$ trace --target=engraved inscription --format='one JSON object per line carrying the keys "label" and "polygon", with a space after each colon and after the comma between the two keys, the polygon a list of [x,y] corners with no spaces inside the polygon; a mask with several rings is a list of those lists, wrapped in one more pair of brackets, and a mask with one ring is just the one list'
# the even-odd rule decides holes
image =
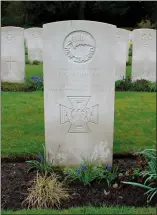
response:
{"label": "engraved inscription", "polygon": [[118,43],[120,41],[120,37],[118,33],[116,33],[116,42]]}
{"label": "engraved inscription", "polygon": [[8,42],[12,42],[13,41],[15,37],[13,36],[11,32],[7,32],[6,37],[6,38]]}
{"label": "engraved inscription", "polygon": [[34,38],[38,38],[38,33],[34,31],[32,34],[32,35]]}
{"label": "engraved inscription", "polygon": [[72,107],[68,107],[61,104],[60,105],[60,124],[63,124],[69,122],[71,123],[68,133],[88,133],[90,130],[87,124],[90,122],[97,124],[98,124],[98,109],[99,105],[98,104],[94,106],[90,107],[87,106],[90,99],[90,96],[79,97],[75,96],[76,97],[68,97]]}
{"label": "engraved inscription", "polygon": [[149,44],[149,43],[152,39],[152,35],[150,34],[143,34],[141,38],[142,38],[144,45],[145,46],[147,47]]}
{"label": "engraved inscription", "polygon": [[59,73],[58,71],[58,76],[68,76],[70,75],[72,77],[81,77],[79,78],[83,77],[82,78],[90,76],[99,77],[100,77],[100,73],[98,69],[85,69],[87,70],[78,69],[76,68],[75,70],[69,69],[60,69]]}
{"label": "engraved inscription", "polygon": [[63,48],[65,52],[65,53],[68,57],[68,58],[74,62],[78,63],[82,63],[86,62],[92,58],[95,52],[96,44],[95,40],[92,35],[87,32],[83,31],[77,31],[70,33],[65,39],[63,44]]}

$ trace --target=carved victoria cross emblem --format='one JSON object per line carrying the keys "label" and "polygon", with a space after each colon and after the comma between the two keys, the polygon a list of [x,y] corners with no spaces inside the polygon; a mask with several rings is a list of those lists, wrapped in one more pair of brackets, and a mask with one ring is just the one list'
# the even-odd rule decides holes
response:
{"label": "carved victoria cross emblem", "polygon": [[84,97],[68,97],[72,107],[70,107],[70,108],[60,104],[60,123],[63,124],[69,122],[71,123],[68,133],[88,133],[90,130],[87,124],[90,122],[97,124],[98,122],[98,104],[94,106],[90,107],[87,107],[90,97],[86,97],[86,96]]}

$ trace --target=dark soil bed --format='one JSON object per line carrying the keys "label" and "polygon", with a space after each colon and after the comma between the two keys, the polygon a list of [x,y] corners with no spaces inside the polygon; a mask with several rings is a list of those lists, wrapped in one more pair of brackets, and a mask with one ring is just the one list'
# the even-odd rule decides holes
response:
{"label": "dark soil bed", "polygon": [[[111,187],[109,195],[105,195],[104,192],[105,185],[103,183],[97,184],[99,183],[93,183],[89,188],[88,186],[84,187],[83,185],[78,182],[74,182],[69,185],[71,199],[62,203],[61,208],[67,208],[77,206],[91,205],[96,206],[106,205],[109,206],[118,205],[133,206],[138,207],[147,206],[146,196],[144,194],[145,190],[131,185],[125,185],[121,184],[116,188]],[[2,169],[1,176],[1,199],[2,209],[12,209],[17,210],[22,208],[21,202],[22,203],[26,196],[28,186],[28,182],[32,181],[36,174],[36,172],[27,173],[28,169],[28,164],[23,162],[6,162],[2,160],[1,169]],[[119,164],[120,169],[127,169],[132,167],[135,168],[137,167],[137,161],[134,159],[114,159],[114,163]],[[157,199],[153,199],[151,206],[155,206],[156,200]]]}

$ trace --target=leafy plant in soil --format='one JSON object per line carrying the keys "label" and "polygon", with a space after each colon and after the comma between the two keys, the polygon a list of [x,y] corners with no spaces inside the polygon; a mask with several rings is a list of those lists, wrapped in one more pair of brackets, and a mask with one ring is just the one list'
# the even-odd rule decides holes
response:
{"label": "leafy plant in soil", "polygon": [[43,174],[47,173],[51,173],[53,170],[54,169],[53,162],[52,163],[48,163],[46,160],[46,151],[44,146],[43,145],[44,151],[44,157],[39,151],[38,158],[40,160],[33,160],[25,161],[30,164],[30,167],[28,171],[29,173],[32,170],[36,170]]}
{"label": "leafy plant in soil", "polygon": [[124,172],[124,169],[122,173],[121,171],[118,175],[118,179],[119,183],[122,181],[130,181],[142,183],[143,181],[143,179],[141,175],[140,176],[140,172],[145,170],[147,167],[147,162],[145,158],[138,154],[136,159],[137,161],[137,167],[135,168],[130,168],[125,170]]}
{"label": "leafy plant in soil", "polygon": [[127,184],[138,186],[144,188],[148,190],[145,194],[147,195],[147,201],[148,203],[152,200],[155,195],[157,195],[157,153],[155,149],[147,149],[139,153],[142,155],[148,160],[148,166],[146,170],[139,172],[139,176],[143,176],[141,177],[144,178],[144,184],[142,183],[130,182],[122,181],[122,183]]}
{"label": "leafy plant in soil", "polygon": [[30,88],[36,90],[43,91],[43,77],[41,76],[32,76],[31,79],[26,79],[26,88]]}
{"label": "leafy plant in soil", "polygon": [[116,167],[111,168],[109,165],[103,166],[105,165],[97,165],[91,162],[84,160],[84,162],[77,167],[73,168],[70,168],[68,167],[64,169],[64,174],[66,175],[66,179],[69,179],[73,181],[75,180],[79,180],[80,182],[84,184],[84,186],[89,185],[94,181],[96,180],[97,181],[106,180],[109,188],[115,181],[115,178],[116,180],[118,174],[117,173],[118,167],[114,168]]}
{"label": "leafy plant in soil", "polygon": [[24,200],[22,204],[24,205],[25,203],[28,207],[29,208],[46,208],[55,206],[58,208],[63,200],[67,200],[70,196],[69,197],[68,191],[64,186],[64,182],[60,182],[55,174],[51,174],[48,176],[46,172],[44,175],[40,175],[37,171],[37,175],[34,180],[31,187],[29,188],[28,189],[28,195],[26,199]]}

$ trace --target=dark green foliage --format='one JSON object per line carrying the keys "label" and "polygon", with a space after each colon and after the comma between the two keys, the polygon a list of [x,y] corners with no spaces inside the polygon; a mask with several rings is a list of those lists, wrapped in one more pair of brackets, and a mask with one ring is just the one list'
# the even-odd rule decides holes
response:
{"label": "dark green foliage", "polygon": [[131,66],[131,61],[127,61],[129,62],[126,62],[126,66]]}
{"label": "dark green foliage", "polygon": [[150,91],[149,88],[149,84],[150,82],[146,80],[142,79],[140,80],[136,80],[136,81],[132,83],[132,90],[135,91]]}
{"label": "dark green foliage", "polygon": [[43,91],[43,77],[37,76],[32,76],[31,79],[25,79],[25,83],[14,83],[2,82],[1,85],[1,90],[4,91],[10,91],[14,92],[23,91],[27,92],[31,91],[35,91],[40,90],[38,91]]}
{"label": "dark green foliage", "polygon": [[7,91],[5,92],[9,91],[16,92],[20,91],[24,91],[25,87],[25,84],[19,83],[14,83],[2,82],[1,85],[1,90],[3,91]]}
{"label": "dark green foliage", "polygon": [[[150,92],[157,92],[157,87],[156,83],[148,81],[143,79],[132,82],[132,81],[128,76],[127,78],[123,80],[119,80],[115,82],[115,91],[131,91]],[[4,91],[10,91],[14,92],[19,91],[26,91],[24,92],[33,91],[43,91],[44,87],[43,86],[43,77],[41,76],[32,76],[31,79],[27,79],[26,78],[25,83],[14,83],[2,82],[1,85],[1,90]]]}
{"label": "dark green foliage", "polygon": [[154,82],[149,82],[149,91],[152,92],[157,92],[157,84]]}
{"label": "dark green foliage", "polygon": [[30,60],[27,59],[25,62],[27,64],[31,64]]}
{"label": "dark green foliage", "polygon": [[129,56],[132,56],[132,45],[131,43],[129,50]]}
{"label": "dark green foliage", "polygon": [[115,86],[116,89],[114,90],[119,91],[127,91],[131,89],[131,81],[128,77],[127,79],[121,80],[116,81]]}
{"label": "dark green foliage", "polygon": [[156,25],[151,23],[151,21],[149,20],[141,20],[141,22],[137,24],[137,27],[140,28],[144,28],[155,29],[155,27]]}
{"label": "dark green foliage", "polygon": [[149,92],[157,92],[157,87],[156,83],[148,81],[149,80],[140,79],[142,80],[137,80],[133,82],[132,81],[130,78],[125,78],[127,79],[121,80],[116,81],[115,86],[115,90],[118,91],[132,91]]}
{"label": "dark green foliage", "polygon": [[8,26],[31,27],[42,27],[43,24],[51,22],[66,20],[76,20],[80,19],[97,21],[104,22],[116,25],[118,27],[136,27],[137,23],[141,22],[142,19],[149,20],[153,23],[156,21],[156,14],[157,2],[149,1],[151,2],[138,1],[134,2],[124,1],[119,2],[109,1],[87,1],[83,2],[75,1],[17,1],[2,1],[1,5],[2,21],[2,26]]}
{"label": "dark green foliage", "polygon": [[37,60],[35,60],[31,63],[34,65],[38,65],[42,63],[41,62]]}

